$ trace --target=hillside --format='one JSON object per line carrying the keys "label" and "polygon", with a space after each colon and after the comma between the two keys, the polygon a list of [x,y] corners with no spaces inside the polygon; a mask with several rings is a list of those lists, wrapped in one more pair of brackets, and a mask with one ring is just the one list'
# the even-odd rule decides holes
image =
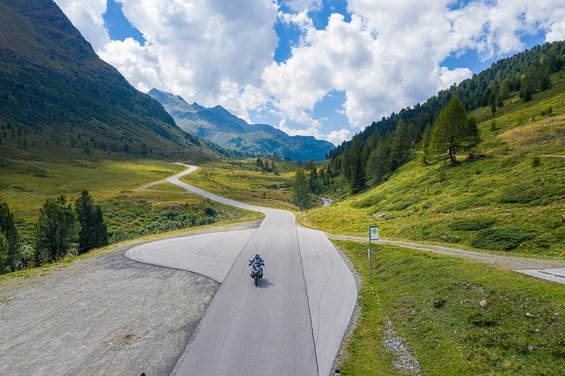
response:
{"label": "hillside", "polygon": [[565,207],[565,185],[562,180],[565,168],[565,81],[562,72],[551,76],[552,87],[535,95],[531,101],[524,103],[515,92],[498,111],[494,120],[488,107],[479,108],[470,113],[477,119],[482,140],[477,149],[478,159],[463,159],[459,165],[451,167],[440,161],[425,166],[418,157],[404,165],[378,185],[357,195],[347,195],[339,202],[329,206],[308,211],[305,217],[306,222],[330,232],[364,235],[369,225],[379,225],[383,238],[412,240],[436,243],[451,243],[458,247],[546,255],[565,256],[565,229],[564,225]]}
{"label": "hillside", "polygon": [[95,151],[101,151],[105,154],[115,152],[138,155],[153,155],[168,156],[172,153],[183,153],[190,148],[194,154],[199,140],[178,128],[172,119],[159,103],[132,87],[118,71],[98,57],[90,45],[81,35],[52,0],[23,1],[9,0],[0,0],[0,123],[4,129],[1,140],[2,154],[27,158],[57,158],[68,153],[85,154]]}
{"label": "hillside", "polygon": [[152,89],[148,94],[161,103],[182,129],[229,150],[233,150],[251,155],[267,155],[301,161],[313,160],[318,161],[326,159],[326,155],[333,149],[333,145],[326,141],[318,140],[313,137],[299,136],[291,136],[269,125],[263,124],[250,124],[232,114],[221,106],[210,108],[203,107],[196,103],[189,104],[181,97],[155,89]]}

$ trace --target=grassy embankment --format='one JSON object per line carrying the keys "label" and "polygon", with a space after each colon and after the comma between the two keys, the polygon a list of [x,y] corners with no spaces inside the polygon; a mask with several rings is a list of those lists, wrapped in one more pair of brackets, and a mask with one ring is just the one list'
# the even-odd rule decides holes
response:
{"label": "grassy embankment", "polygon": [[[565,257],[565,186],[564,181],[565,159],[557,156],[565,156],[565,80],[554,76],[552,89],[536,94],[531,102],[523,103],[516,97],[512,98],[499,110],[495,119],[495,130],[491,128],[490,109],[485,108],[474,111],[473,115],[478,119],[482,140],[479,151],[485,157],[471,161],[463,160],[457,167],[449,167],[440,162],[425,167],[417,158],[404,166],[385,182],[372,189],[329,206],[308,211],[305,218],[305,224],[336,234],[366,235],[368,225],[379,225],[383,238],[454,244],[458,247],[512,252],[518,254],[533,254]],[[552,115],[540,115],[550,107]]]}
{"label": "grassy embankment", "polygon": [[63,195],[73,202],[85,188],[102,207],[108,224],[111,240],[115,241],[134,238],[139,236],[220,221],[241,220],[257,218],[257,213],[248,212],[215,203],[189,193],[169,183],[164,183],[153,186],[146,190],[135,190],[141,185],[162,179],[181,171],[183,167],[161,161],[145,160],[77,160],[53,162],[5,159],[0,161],[0,198],[6,201],[16,217],[17,223],[25,241],[30,241],[39,209],[47,198]]}
{"label": "grassy embankment", "polygon": [[255,164],[255,159],[245,159],[243,160],[229,160],[218,162],[210,162],[203,164],[201,168],[192,174],[185,176],[181,180],[224,197],[248,203],[265,206],[292,210],[296,210],[295,206],[290,203],[290,192],[289,188],[297,165],[290,162],[284,162],[274,161],[281,175],[258,171]]}
{"label": "grassy embankment", "polygon": [[362,314],[346,348],[346,356],[340,364],[342,375],[384,375],[405,374],[394,368],[395,355],[385,349],[383,342],[385,323],[387,319],[392,321],[392,327],[407,345],[421,366],[423,375],[491,375],[495,374],[530,375],[560,375],[565,366],[565,296],[561,285],[455,258],[388,247],[380,247],[374,260],[373,283],[368,282],[366,244],[337,241],[337,245],[349,256],[362,279],[359,302]]}

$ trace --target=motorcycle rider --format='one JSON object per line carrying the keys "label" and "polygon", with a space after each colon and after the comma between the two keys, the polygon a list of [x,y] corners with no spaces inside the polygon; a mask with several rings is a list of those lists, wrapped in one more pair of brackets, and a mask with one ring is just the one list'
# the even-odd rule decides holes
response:
{"label": "motorcycle rider", "polygon": [[[249,260],[249,266],[254,266],[261,267],[265,265],[264,262],[259,253],[256,253],[254,257],[253,258]],[[253,274],[250,275],[253,276]],[[262,275],[261,276],[262,278]]]}

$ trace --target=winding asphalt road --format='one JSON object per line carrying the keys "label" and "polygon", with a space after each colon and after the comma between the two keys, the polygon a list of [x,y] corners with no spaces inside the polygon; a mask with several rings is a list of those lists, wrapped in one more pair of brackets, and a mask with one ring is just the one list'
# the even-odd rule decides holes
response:
{"label": "winding asphalt road", "polygon": [[[196,167],[188,166],[187,170],[168,179],[169,182],[212,200],[237,207],[264,213],[265,218],[257,229],[216,233],[159,241],[132,248],[126,253],[127,257],[136,261],[195,272],[222,283],[217,293],[171,375],[288,375],[329,375],[335,358],[355,307],[357,294],[354,277],[335,248],[323,232],[303,228],[297,225],[293,214],[285,211],[254,206],[221,197],[179,181],[181,177],[194,171]],[[265,260],[265,277],[256,288],[249,275],[248,260],[259,251]]]}

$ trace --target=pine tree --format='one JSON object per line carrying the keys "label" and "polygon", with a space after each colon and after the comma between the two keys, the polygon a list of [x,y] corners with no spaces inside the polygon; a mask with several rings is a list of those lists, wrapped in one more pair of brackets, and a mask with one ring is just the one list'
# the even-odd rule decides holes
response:
{"label": "pine tree", "polygon": [[310,205],[310,196],[308,188],[308,183],[305,175],[303,170],[298,170],[295,174],[292,186],[292,199],[294,204],[298,206],[302,210],[308,208]]}
{"label": "pine tree", "polygon": [[49,262],[58,260],[62,258],[67,254],[76,238],[78,231],[78,225],[75,213],[70,204],[67,205],[64,195],[54,199],[47,199],[41,209],[35,230],[35,241],[36,263],[40,264],[45,260]]}
{"label": "pine tree", "polygon": [[9,264],[9,255],[8,257],[9,250],[9,246],[8,241],[5,235],[1,230],[0,232],[0,274],[8,273],[12,271]]}
{"label": "pine tree", "polygon": [[387,146],[387,143],[382,140],[381,139],[375,148],[371,153],[367,165],[367,177],[371,180],[372,184],[377,184],[384,180],[386,176],[390,171],[389,156],[390,152]]}
{"label": "pine tree", "polygon": [[390,155],[390,168],[394,171],[405,163],[410,159],[410,138],[409,138],[406,125],[400,120],[398,124],[397,124],[392,143]]}
{"label": "pine tree", "polygon": [[317,168],[314,166],[311,171],[309,175],[308,183],[309,187],[309,191],[314,194],[319,194],[321,189],[318,174]]}
{"label": "pine tree", "polygon": [[432,141],[431,145],[434,151],[440,154],[446,153],[452,165],[457,164],[457,154],[460,149],[465,147],[465,142],[468,137],[468,118],[464,107],[459,99],[454,96],[446,107],[440,113],[433,127],[432,134]]}
{"label": "pine tree", "polygon": [[365,174],[364,167],[362,163],[361,153],[362,153],[361,147],[361,143],[358,137],[354,137],[352,141],[350,153],[350,188],[352,193],[357,193],[361,191],[366,188]]}
{"label": "pine tree", "polygon": [[80,197],[76,200],[75,209],[80,227],[79,236],[79,245],[78,250],[79,254],[94,248],[107,245],[108,241],[107,229],[100,206],[95,204],[93,199],[87,191],[83,191]]}
{"label": "pine tree", "polygon": [[474,156],[474,152],[476,148],[479,144],[481,140],[480,139],[479,130],[477,126],[477,121],[473,116],[469,116],[467,120],[466,129],[464,137],[463,148],[468,154],[468,156],[471,160]]}
{"label": "pine tree", "polygon": [[15,222],[14,217],[5,201],[0,200],[0,232],[2,232],[5,237],[7,242],[6,257],[6,269],[10,272],[18,269],[21,261],[19,255],[20,237]]}

